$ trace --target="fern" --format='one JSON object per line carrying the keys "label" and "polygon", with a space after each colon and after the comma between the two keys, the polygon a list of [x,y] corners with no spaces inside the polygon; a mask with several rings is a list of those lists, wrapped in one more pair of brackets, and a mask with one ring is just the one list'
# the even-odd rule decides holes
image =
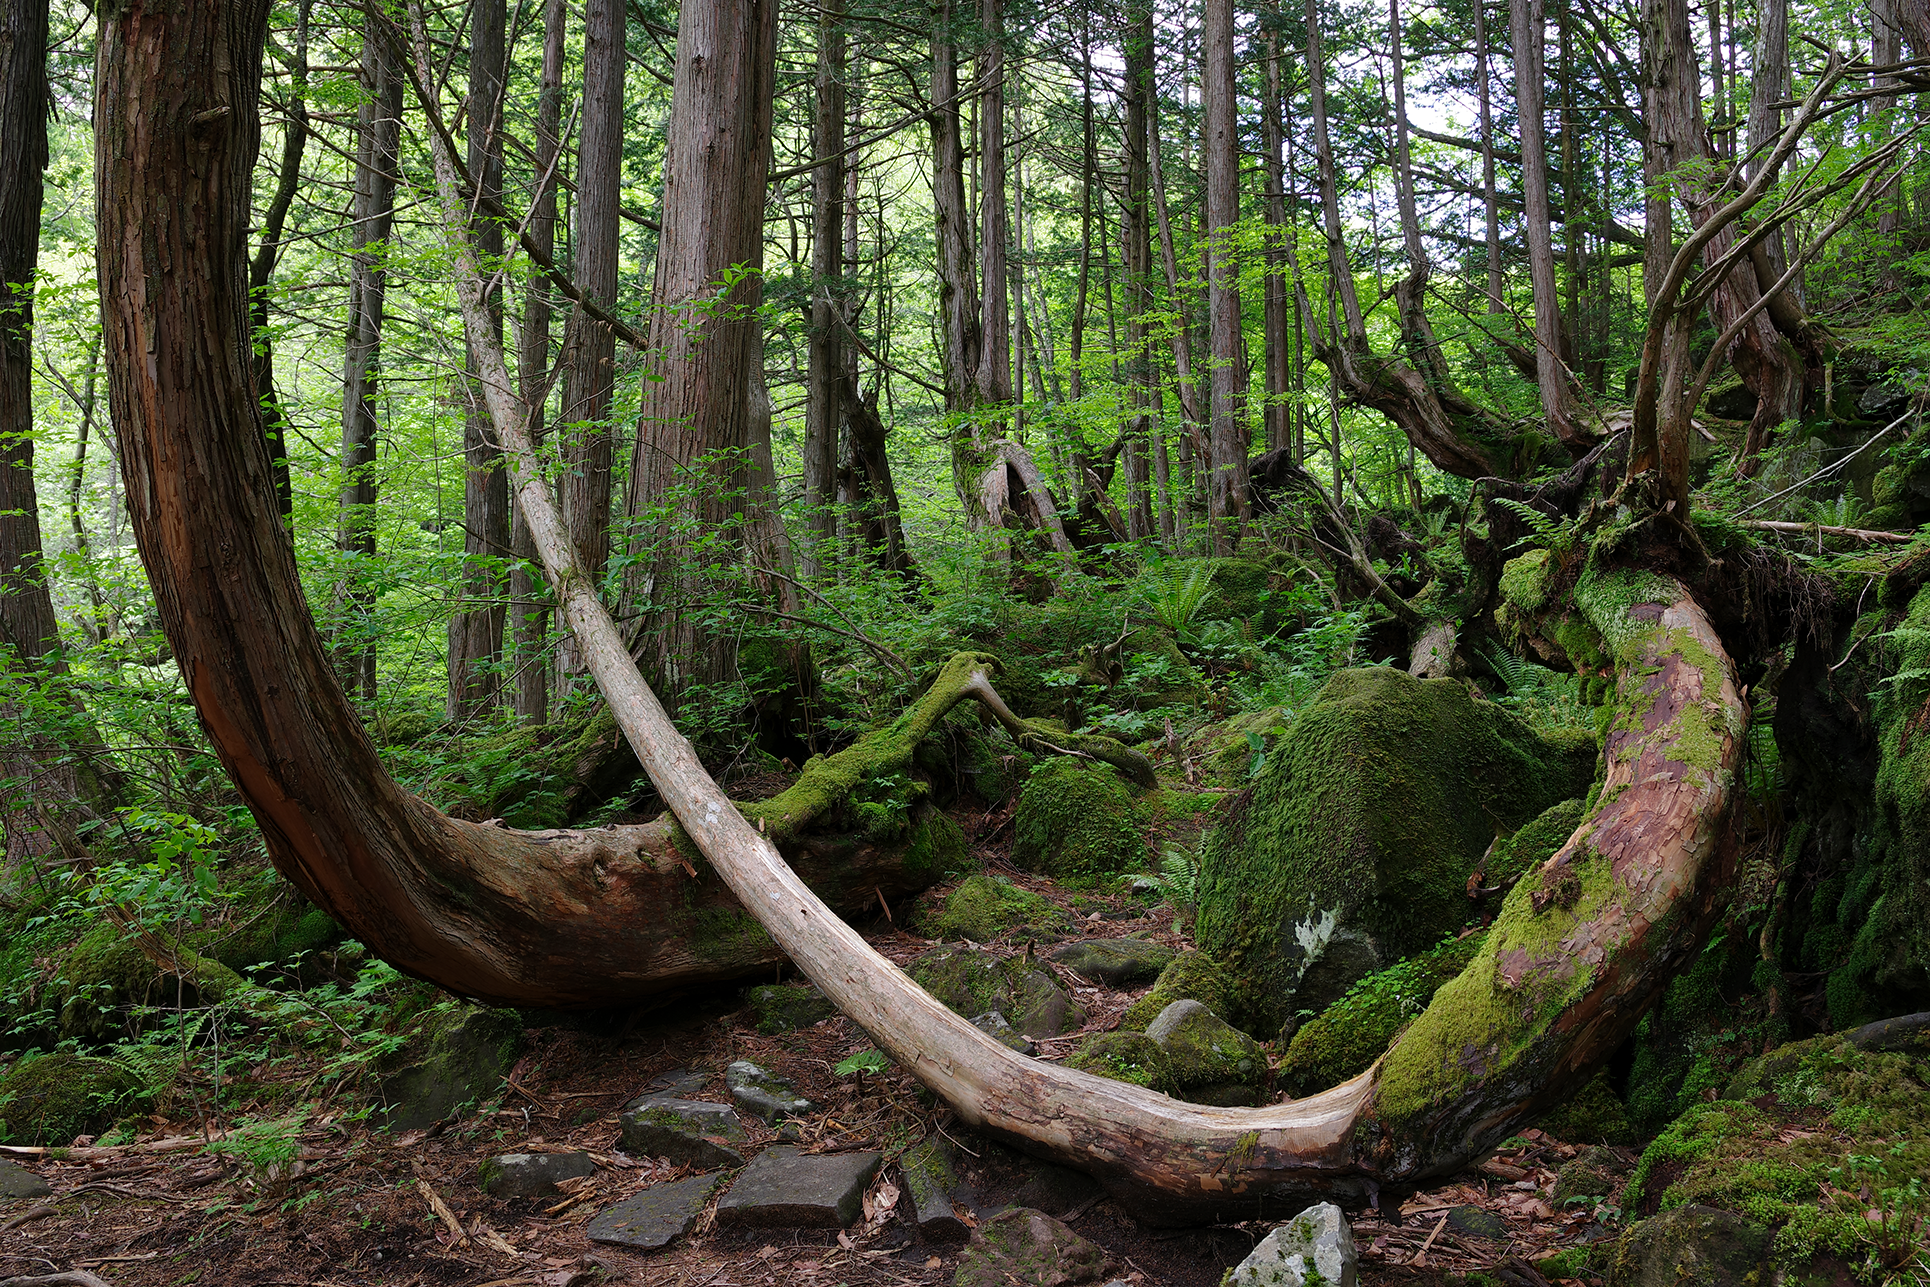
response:
{"label": "fern", "polygon": [[1566,552],[1572,545],[1577,534],[1576,522],[1571,519],[1559,520],[1544,514],[1527,503],[1508,497],[1493,497],[1490,502],[1504,508],[1518,517],[1530,528],[1531,535],[1518,542],[1516,548],[1523,544],[1529,544],[1558,553]]}
{"label": "fern", "polygon": [[1170,574],[1164,578],[1157,595],[1151,599],[1150,608],[1160,624],[1180,635],[1188,634],[1192,623],[1212,596],[1214,580],[1218,570],[1217,566],[1203,566],[1196,563],[1182,576]]}
{"label": "fern", "polygon": [[1197,902],[1200,867],[1198,855],[1194,851],[1170,845],[1163,848],[1160,873],[1147,879],[1151,886],[1165,899],[1180,908],[1190,907]]}
{"label": "fern", "polygon": [[1536,685],[1535,667],[1503,648],[1493,647],[1481,650],[1481,655],[1509,694],[1520,695]]}

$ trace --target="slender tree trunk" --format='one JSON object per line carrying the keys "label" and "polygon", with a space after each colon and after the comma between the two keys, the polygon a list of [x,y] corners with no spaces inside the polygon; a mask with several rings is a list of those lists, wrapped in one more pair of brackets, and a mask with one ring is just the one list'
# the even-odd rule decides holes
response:
{"label": "slender tree trunk", "polygon": [[[472,719],[497,705],[501,697],[506,578],[503,571],[512,548],[507,480],[476,381],[477,359],[473,351],[466,356],[468,402],[464,433],[464,569],[459,610],[449,621],[446,716],[451,723]],[[471,10],[471,39],[467,112],[467,170],[488,201],[500,203],[503,167],[502,125],[507,64],[505,47],[507,15],[505,0],[475,0]],[[474,232],[477,249],[492,264],[503,256],[504,232],[500,221],[479,212]],[[503,309],[501,286],[490,292],[490,307],[500,347]]]}
{"label": "slender tree trunk", "polygon": [[[1013,397],[1007,260],[1011,241],[1005,150],[1005,42],[1002,0],[980,0],[979,16],[983,40],[975,65],[980,88],[978,96],[979,224],[981,347],[977,374],[979,404],[987,408],[1007,408]],[[997,438],[1003,431],[1003,425],[985,427],[985,434]]]}
{"label": "slender tree trunk", "polygon": [[1272,9],[1277,23],[1267,32],[1267,54],[1264,69],[1264,99],[1261,112],[1266,221],[1268,228],[1266,245],[1264,386],[1266,395],[1264,422],[1267,451],[1287,450],[1291,444],[1289,315],[1290,309],[1284,239],[1293,233],[1286,216],[1284,160],[1284,123],[1281,104],[1284,92],[1278,24],[1279,9]]}
{"label": "slender tree trunk", "polygon": [[1553,435],[1577,457],[1593,446],[1593,435],[1581,426],[1570,377],[1562,359],[1562,328],[1550,215],[1547,155],[1543,120],[1545,11],[1543,0],[1509,0],[1522,164],[1524,219],[1534,300],[1536,377],[1544,420]]}
{"label": "slender tree trunk", "polygon": [[[547,632],[549,608],[528,520],[520,505],[512,504],[511,546],[514,559],[509,579],[510,625],[514,664],[513,708],[519,721],[532,726],[547,722],[549,679]],[[562,80],[567,22],[566,0],[545,0],[543,53],[537,110],[536,166],[539,183],[529,217],[529,235],[545,258],[553,257],[557,222],[557,180],[552,172],[559,162],[561,143]],[[519,395],[527,408],[530,438],[540,444],[550,386],[552,304],[549,281],[539,268],[532,266],[526,279],[523,319],[517,358]]]}
{"label": "slender tree trunk", "polygon": [[1505,313],[1503,268],[1499,226],[1498,191],[1490,93],[1489,55],[1486,24],[1486,0],[1475,0],[1473,11],[1475,48],[1475,70],[1481,155],[1487,278],[1487,313],[1498,316]]}
{"label": "slender tree trunk", "polygon": [[1206,153],[1210,331],[1213,357],[1210,447],[1209,519],[1213,551],[1227,556],[1237,549],[1248,513],[1246,461],[1248,453],[1245,407],[1246,376],[1242,338],[1236,227],[1239,217],[1237,90],[1234,67],[1233,0],[1205,0],[1203,97],[1206,113]]}
{"label": "slender tree trunk", "polygon": [[1171,347],[1174,359],[1177,391],[1183,418],[1182,434],[1203,452],[1206,441],[1206,418],[1198,398],[1194,380],[1191,333],[1186,321],[1191,305],[1180,281],[1163,167],[1157,92],[1150,92],[1146,98],[1148,160],[1152,190],[1152,206],[1156,222],[1168,307],[1180,316],[1172,329]]}
{"label": "slender tree trunk", "polygon": [[379,424],[376,409],[389,250],[398,167],[403,80],[392,53],[372,18],[366,18],[361,63],[363,100],[359,109],[354,222],[350,271],[350,313],[342,413],[341,487],[337,544],[349,564],[335,594],[340,635],[335,651],[337,669],[350,693],[371,707],[375,700],[375,651],[368,615],[374,598],[359,582],[373,575],[377,489],[375,465]]}
{"label": "slender tree trunk", "polygon": [[648,608],[641,650],[674,702],[692,686],[735,677],[734,635],[721,627],[707,603],[715,554],[698,555],[699,533],[707,542],[743,540],[737,516],[745,512],[753,369],[763,363],[760,319],[765,176],[768,169],[774,68],[776,0],[700,0],[681,9],[650,339],[654,370],[646,388],[631,467],[630,515],[648,520],[633,601]]}
{"label": "slender tree trunk", "polygon": [[[958,52],[953,28],[958,19],[951,0],[941,0],[935,15],[932,45],[932,100],[933,194],[939,287],[939,313],[943,344],[941,359],[948,415],[963,418],[975,411],[979,403],[978,382],[981,348],[981,329],[977,279],[974,262],[973,221],[965,190],[964,134],[958,78]],[[975,504],[976,477],[975,428],[963,423],[953,430],[953,481],[971,523],[982,521]]]}
{"label": "slender tree trunk", "polygon": [[801,566],[808,580],[821,576],[820,562],[835,539],[837,520],[834,497],[838,445],[842,415],[840,391],[844,378],[842,260],[845,206],[844,161],[846,110],[845,91],[846,37],[843,0],[824,0],[818,9],[815,99],[813,197],[811,322],[805,434],[802,449],[806,539],[802,544]]}
{"label": "slender tree trunk", "polygon": [[1126,12],[1124,98],[1125,195],[1121,210],[1122,265],[1128,309],[1125,330],[1127,396],[1129,404],[1122,455],[1128,536],[1136,540],[1153,535],[1152,475],[1158,468],[1152,444],[1158,394],[1148,316],[1153,311],[1152,210],[1148,130],[1152,95],[1156,93],[1154,78],[1154,22],[1150,0],[1137,0]]}
{"label": "slender tree trunk", "polygon": [[264,413],[282,517],[286,523],[292,512],[292,488],[286,456],[285,419],[274,382],[274,354],[268,297],[273,271],[284,243],[284,230],[287,216],[300,187],[301,165],[310,128],[307,100],[309,22],[313,0],[300,0],[297,7],[290,71],[288,117],[284,125],[276,189],[263,216],[261,241],[250,267],[251,317],[255,333],[255,378]]}

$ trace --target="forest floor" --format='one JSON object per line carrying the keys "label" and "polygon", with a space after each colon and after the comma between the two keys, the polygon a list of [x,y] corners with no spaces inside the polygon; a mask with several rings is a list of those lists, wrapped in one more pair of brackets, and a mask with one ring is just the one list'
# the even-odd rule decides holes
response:
{"label": "forest floor", "polygon": [[[84,1270],[117,1287],[429,1287],[582,1287],[603,1282],[655,1287],[951,1287],[964,1244],[927,1242],[880,1201],[903,1189],[890,1159],[937,1130],[950,1138],[976,1203],[966,1223],[1011,1204],[1032,1173],[1026,1160],[967,1131],[900,1071],[838,1077],[832,1067],[871,1043],[841,1015],[796,1032],[764,1037],[735,991],[620,1021],[534,1027],[500,1102],[424,1129],[395,1134],[372,1126],[344,1103],[314,1105],[294,1165],[267,1172],[205,1146],[224,1124],[152,1118],[131,1143],[50,1151],[0,1146],[0,1153],[41,1176],[55,1191],[49,1199],[0,1201],[0,1279]],[[722,1098],[721,1069],[747,1058],[785,1077],[821,1108],[804,1131],[803,1152],[882,1150],[888,1160],[867,1198],[867,1215],[846,1231],[730,1229],[714,1225],[715,1199],[687,1236],[652,1254],[589,1242],[586,1224],[611,1201],[688,1171],[620,1153],[616,1111],[669,1073],[696,1069],[716,1074],[700,1097]],[[1559,1211],[1552,1196],[1555,1168],[1579,1148],[1528,1130],[1505,1152],[1403,1201],[1399,1224],[1375,1211],[1352,1213],[1365,1287],[1431,1287],[1515,1257],[1531,1262],[1603,1232],[1586,1210]],[[1132,1287],[1213,1287],[1276,1221],[1182,1230],[1152,1228],[1100,1196],[1058,1212],[1077,1233],[1105,1248]],[[478,1165],[504,1152],[588,1150],[598,1169],[559,1198],[495,1199],[477,1187]],[[1078,921],[1087,936],[1137,934],[1176,946],[1188,945],[1169,908],[1085,894]],[[1086,1032],[1107,1029],[1145,988],[1112,992],[1051,966],[1091,1016]],[[932,946],[881,918],[866,937],[899,964]],[[1011,880],[1068,906],[1064,890],[1009,867],[988,847],[980,856]],[[1499,1218],[1484,1238],[1450,1228],[1446,1212],[1476,1206]],[[777,1137],[750,1117],[751,1152]],[[1071,1037],[1042,1043],[1045,1059],[1072,1049]]]}

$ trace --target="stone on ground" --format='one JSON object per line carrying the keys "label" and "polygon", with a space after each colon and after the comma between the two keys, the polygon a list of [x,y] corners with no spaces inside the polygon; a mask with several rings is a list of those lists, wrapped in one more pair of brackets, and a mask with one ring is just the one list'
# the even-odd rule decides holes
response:
{"label": "stone on ground", "polygon": [[1619,1157],[1609,1149],[1597,1146],[1588,1149],[1558,1168],[1552,1197],[1559,1204],[1572,1197],[1586,1196],[1600,1198],[1612,1197],[1620,1190],[1624,1168]]}
{"label": "stone on ground", "polygon": [[838,1013],[835,1005],[816,988],[808,984],[774,984],[751,987],[745,996],[756,1019],[756,1029],[764,1035],[775,1035],[809,1027]]}
{"label": "stone on ground", "polygon": [[936,1241],[964,1241],[970,1229],[957,1215],[953,1205],[953,1193],[959,1182],[952,1160],[950,1148],[939,1139],[928,1139],[901,1155],[898,1163],[911,1201],[912,1223],[924,1239]]}
{"label": "stone on ground", "polygon": [[1064,1287],[1101,1280],[1116,1269],[1104,1250],[1046,1213],[1017,1206],[983,1221],[973,1232],[955,1277],[955,1287]]}
{"label": "stone on ground", "polygon": [[393,1131],[426,1128],[464,1106],[494,1097],[501,1089],[522,1043],[523,1024],[514,1011],[466,1007],[433,1017],[420,1034],[378,1068],[380,1102],[384,1105],[381,1123]]}
{"label": "stone on ground", "polygon": [[1337,1206],[1324,1202],[1306,1210],[1270,1232],[1226,1278],[1227,1287],[1327,1287],[1357,1287],[1357,1252],[1351,1228]]}
{"label": "stone on ground", "polygon": [[45,1197],[51,1195],[53,1189],[40,1177],[7,1159],[0,1159],[0,1199],[24,1199]]}
{"label": "stone on ground", "polygon": [[1491,1240],[1500,1240],[1508,1235],[1507,1223],[1496,1213],[1480,1206],[1470,1205],[1461,1205],[1450,1208],[1445,1214],[1446,1227],[1459,1234]]}
{"label": "stone on ground", "polygon": [[770,1122],[807,1115],[817,1106],[799,1095],[791,1084],[753,1063],[741,1060],[731,1063],[726,1070],[726,1084],[732,1099],[738,1108]]}
{"label": "stone on ground", "polygon": [[1228,1106],[1256,1104],[1268,1067],[1264,1052],[1252,1038],[1227,1024],[1198,1001],[1182,1000],[1168,1005],[1148,1027],[1145,1035],[1165,1052],[1168,1062],[1167,1075],[1178,1096],[1197,1102]]}
{"label": "stone on ground", "polygon": [[479,1187],[492,1196],[500,1198],[547,1196],[558,1192],[557,1182],[594,1174],[595,1165],[587,1152],[574,1151],[561,1153],[512,1153],[486,1159],[478,1169]]}
{"label": "stone on ground", "polygon": [[1684,1283],[1700,1287],[1745,1287],[1765,1278],[1772,1238],[1768,1231],[1735,1213],[1705,1206],[1688,1206],[1661,1213],[1640,1222],[1623,1234],[1610,1261],[1608,1287],[1678,1287]]}
{"label": "stone on ground", "polygon": [[659,1249],[686,1231],[701,1213],[721,1176],[701,1175],[649,1187],[604,1209],[588,1224],[587,1235],[591,1241],[648,1250]]}
{"label": "stone on ground", "polygon": [[1123,939],[1091,939],[1067,944],[1052,952],[1052,958],[1088,980],[1115,988],[1128,987],[1154,980],[1177,956],[1173,949],[1143,940],[1127,938]]}
{"label": "stone on ground", "polygon": [[706,1171],[743,1166],[743,1154],[730,1146],[744,1143],[744,1130],[736,1112],[728,1105],[663,1096],[645,1096],[633,1101],[619,1114],[623,1149],[632,1155],[665,1158],[674,1163]]}
{"label": "stone on ground", "polygon": [[1034,1038],[1054,1037],[1083,1025],[1087,1015],[1043,968],[1017,957],[1003,957],[983,949],[948,945],[923,954],[911,963],[908,971],[913,980],[954,1011],[969,1018],[996,1011],[1024,1035]]}
{"label": "stone on ground", "polygon": [[862,1193],[881,1165],[881,1154],[874,1152],[803,1156],[794,1146],[776,1145],[765,1150],[744,1169],[718,1206],[719,1224],[772,1227],[842,1228],[854,1222],[862,1213]]}
{"label": "stone on ground", "polygon": [[941,910],[923,916],[919,929],[929,937],[941,940],[966,940],[984,944],[1006,936],[1033,940],[1056,938],[1067,929],[1066,916],[1046,898],[995,876],[976,874],[967,878],[948,896]]}
{"label": "stone on ground", "polygon": [[1209,956],[1196,950],[1182,953],[1161,971],[1151,991],[1132,1005],[1120,1019],[1120,1028],[1142,1032],[1168,1005],[1177,1000],[1197,1000],[1216,1013],[1226,1013],[1229,982],[1224,970]]}
{"label": "stone on ground", "polygon": [[1031,1055],[1035,1049],[1035,1043],[1013,1027],[1004,1014],[998,1011],[991,1011],[971,1019],[974,1025],[997,1041],[1022,1054]]}
{"label": "stone on ground", "polygon": [[1021,868],[1055,876],[1089,876],[1143,870],[1147,856],[1144,814],[1131,788],[1112,767],[1073,757],[1053,757],[1036,766],[1025,785],[1014,818],[1013,861]]}

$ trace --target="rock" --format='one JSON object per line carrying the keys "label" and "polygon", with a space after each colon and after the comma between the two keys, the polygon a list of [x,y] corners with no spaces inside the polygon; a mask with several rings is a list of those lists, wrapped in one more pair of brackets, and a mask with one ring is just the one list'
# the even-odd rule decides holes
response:
{"label": "rock", "polygon": [[1007,936],[1034,939],[1063,933],[1067,927],[1066,916],[1047,899],[995,876],[979,874],[968,877],[948,896],[940,912],[923,916],[919,929],[936,940],[968,940],[984,944]]}
{"label": "rock", "polygon": [[836,1006],[816,988],[807,984],[758,985],[747,990],[746,998],[755,1017],[757,1030],[764,1035],[774,1035],[808,1027],[837,1014]]}
{"label": "rock", "polygon": [[672,1162],[705,1171],[743,1166],[744,1158],[731,1144],[743,1145],[744,1131],[736,1112],[728,1105],[663,1096],[644,1096],[630,1103],[619,1115],[623,1149],[631,1155],[666,1158]]}
{"label": "rock", "polygon": [[0,1199],[25,1199],[50,1196],[54,1190],[41,1177],[6,1159],[0,1159]]}
{"label": "rock", "polygon": [[1227,1006],[1229,982],[1226,973],[1214,959],[1202,952],[1190,951],[1181,954],[1163,969],[1150,992],[1132,1005],[1121,1018],[1121,1028],[1142,1031],[1173,1001],[1185,999],[1198,1001],[1217,1013],[1225,1013]]}
{"label": "rock", "polygon": [[1103,1249],[1073,1231],[1060,1221],[1040,1211],[1015,1206],[983,1221],[973,1232],[956,1274],[954,1287],[1055,1287],[1092,1282],[1105,1277],[1115,1268]]}
{"label": "rock", "polygon": [[1569,1198],[1583,1196],[1601,1198],[1613,1197],[1620,1189],[1624,1169],[1619,1158],[1607,1148],[1596,1147],[1588,1149],[1559,1167],[1552,1196],[1558,1205]]}
{"label": "rock", "polygon": [[1065,1060],[1066,1066],[1082,1071],[1163,1091],[1172,1085],[1169,1059],[1164,1049],[1144,1033],[1122,1029],[1089,1037]]}
{"label": "rock", "polygon": [[1288,1043],[1277,1073],[1280,1081],[1294,1096],[1305,1096],[1345,1081],[1368,1068],[1387,1048],[1398,1031],[1425,1007],[1440,987],[1461,973],[1486,942],[1484,932],[1449,940],[1427,952],[1409,958],[1356,984],[1347,994],[1304,1023],[1293,1015],[1282,1028],[1282,1040]]}
{"label": "rock", "polygon": [[1196,942],[1226,968],[1233,982],[1224,1016],[1250,1030],[1272,1032],[1307,1005],[1299,997],[1303,976],[1347,931],[1365,937],[1383,962],[1429,950],[1469,918],[1468,881],[1500,831],[1512,832],[1566,799],[1585,794],[1593,777],[1596,749],[1587,734],[1545,735],[1501,705],[1475,699],[1458,679],[1418,680],[1388,666],[1339,671],[1268,752],[1265,767],[1248,792],[1229,798],[1202,852]]}
{"label": "rock", "polygon": [[1734,1213],[1704,1206],[1684,1206],[1643,1220],[1622,1234],[1609,1261],[1608,1287],[1744,1287],[1765,1277],[1772,1238],[1768,1231]]}
{"label": "rock", "polygon": [[137,1076],[117,1062],[58,1051],[19,1061],[4,1077],[0,1077],[0,1117],[14,1142],[65,1145],[78,1136],[102,1132],[141,1090]]}
{"label": "rock", "polygon": [[744,1169],[719,1204],[717,1215],[719,1224],[770,1227],[843,1228],[854,1222],[862,1213],[862,1193],[881,1165],[881,1154],[874,1152],[802,1156],[794,1146],[776,1145],[763,1151]]}
{"label": "rock", "polygon": [[378,1100],[382,1104],[381,1123],[393,1132],[425,1128],[464,1106],[488,1099],[498,1094],[522,1042],[522,1021],[511,1011],[464,1005],[446,1012],[432,1012],[422,1031],[378,1067]]}
{"label": "rock", "polygon": [[1031,1162],[1031,1174],[1014,1195],[1014,1205],[1039,1210],[1055,1217],[1061,1217],[1101,1193],[1101,1186],[1089,1175],[1073,1169],[1048,1163]]}
{"label": "rock", "polygon": [[1086,1015],[1044,970],[1019,958],[1005,958],[983,949],[948,945],[923,954],[912,962],[909,971],[911,978],[955,1012],[969,1017],[997,1010],[1024,1035],[1035,1038],[1054,1037],[1084,1024]]}
{"label": "rock", "polygon": [[1491,1240],[1498,1240],[1507,1237],[1507,1225],[1504,1219],[1494,1212],[1482,1207],[1470,1205],[1461,1205],[1450,1208],[1446,1213],[1446,1227],[1459,1234]]}
{"label": "rock", "polygon": [[800,1096],[789,1083],[751,1062],[742,1060],[731,1063],[726,1070],[726,1084],[732,1099],[738,1108],[770,1122],[802,1116],[814,1110],[816,1106]]}
{"label": "rock", "polygon": [[1237,1088],[1255,1089],[1265,1081],[1268,1069],[1265,1053],[1252,1038],[1225,1023],[1198,1001],[1184,1000],[1169,1004],[1148,1027],[1145,1035],[1164,1051],[1168,1059],[1168,1076],[1176,1094],[1191,1099],[1194,1092],[1209,1091],[1223,1107],[1243,1101]]}
{"label": "rock", "polygon": [[1027,781],[1014,816],[1013,861],[1023,869],[1058,876],[1086,876],[1143,870],[1147,857],[1145,819],[1130,787],[1112,767],[1066,755],[1043,760]]}
{"label": "rock", "polygon": [[1910,396],[1910,390],[1900,383],[1889,381],[1878,381],[1867,386],[1858,398],[1856,404],[1857,411],[1866,417],[1881,418],[1891,417],[1907,403]]}
{"label": "rock", "polygon": [[911,1203],[913,1225],[925,1239],[943,1242],[964,1241],[970,1229],[955,1213],[952,1194],[958,1183],[949,1147],[936,1137],[925,1141],[901,1155],[898,1162]]}
{"label": "rock", "polygon": [[1351,1229],[1338,1207],[1328,1202],[1307,1209],[1271,1231],[1223,1281],[1229,1287],[1357,1287],[1357,1252]]}
{"label": "rock", "polygon": [[1034,1043],[1012,1026],[1003,1013],[995,1010],[972,1018],[972,1024],[1007,1047],[1030,1056],[1036,1048]]}
{"label": "rock", "polygon": [[608,1207],[591,1220],[586,1231],[590,1241],[648,1250],[659,1249],[686,1231],[702,1211],[721,1177],[716,1175],[700,1175],[649,1187]]}
{"label": "rock", "polygon": [[1357,983],[1382,969],[1384,964],[1379,947],[1369,935],[1351,929],[1339,929],[1328,939],[1323,950],[1306,967],[1299,980],[1296,1004],[1300,1011],[1321,1012],[1342,998]]}
{"label": "rock", "polygon": [[635,1107],[642,1099],[652,1096],[659,1096],[689,1099],[702,1092],[709,1082],[711,1073],[699,1068],[677,1068],[665,1072],[652,1079],[641,1096],[625,1107]]}
{"label": "rock", "polygon": [[483,1162],[478,1171],[478,1183],[486,1193],[499,1198],[546,1196],[558,1192],[557,1182],[594,1174],[595,1164],[586,1152],[575,1151],[563,1153],[515,1153],[496,1156]]}
{"label": "rock", "polygon": [[1153,980],[1177,957],[1173,949],[1141,940],[1129,939],[1094,939],[1066,944],[1053,952],[1050,957],[1088,980],[1115,988],[1128,987]]}
{"label": "rock", "polygon": [[1921,1054],[1930,1053],[1930,1011],[1868,1023],[1846,1034],[1846,1039],[1859,1050],[1867,1051]]}
{"label": "rock", "polygon": [[1537,1125],[1558,1140],[1580,1144],[1633,1144],[1641,1135],[1631,1123],[1625,1106],[1615,1093],[1607,1070],[1603,1070],[1573,1097],[1544,1116]]}

